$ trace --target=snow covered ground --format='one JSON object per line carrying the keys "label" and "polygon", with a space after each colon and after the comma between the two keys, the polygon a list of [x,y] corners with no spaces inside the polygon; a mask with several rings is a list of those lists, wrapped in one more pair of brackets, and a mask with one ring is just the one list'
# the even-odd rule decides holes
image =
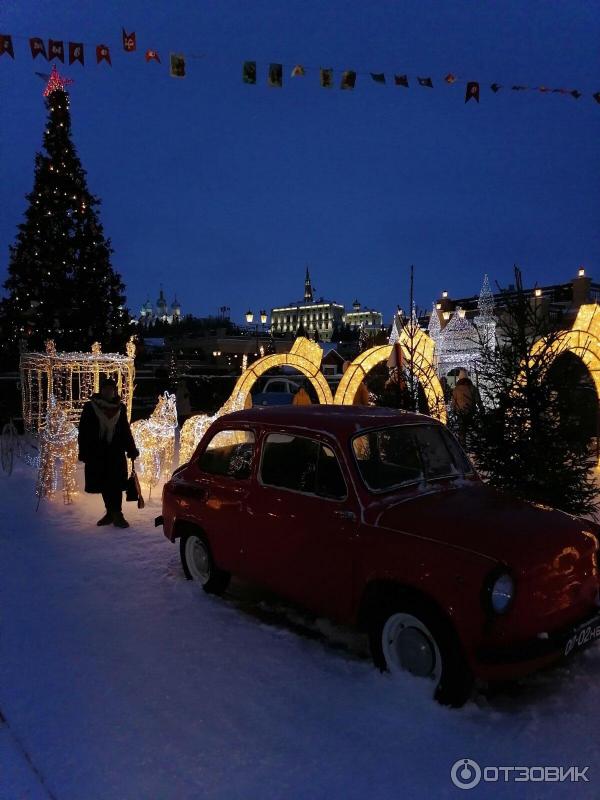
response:
{"label": "snow covered ground", "polygon": [[[488,797],[600,797],[600,740],[598,723],[600,648],[590,649],[569,665],[536,677],[508,692],[478,697],[459,712],[437,707],[414,679],[398,682],[376,672],[365,655],[363,638],[283,606],[260,593],[240,586],[226,599],[210,598],[182,576],[177,549],[152,525],[160,503],[153,499],[143,512],[127,503],[130,530],[95,527],[101,511],[99,498],[79,495],[73,505],[44,501],[36,514],[32,470],[21,464],[12,476],[0,480],[0,800],[185,800],[193,798],[223,798],[227,800]],[[469,792],[453,787],[449,769],[458,758],[472,758],[482,766],[589,766],[587,783],[481,783]]]}

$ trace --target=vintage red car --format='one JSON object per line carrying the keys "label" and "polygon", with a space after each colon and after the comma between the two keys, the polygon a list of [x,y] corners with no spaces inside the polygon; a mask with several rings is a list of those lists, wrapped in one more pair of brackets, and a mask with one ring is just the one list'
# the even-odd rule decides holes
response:
{"label": "vintage red car", "polygon": [[483,484],[455,439],[443,425],[426,416],[387,409],[334,406],[291,406],[252,409],[225,415],[211,425],[189,463],[179,468],[164,488],[162,523],[168,540],[180,539],[181,560],[186,576],[199,582],[207,592],[222,593],[232,574],[265,587],[317,613],[368,630],[374,662],[381,668],[430,678],[438,700],[458,706],[468,698],[475,679],[486,681],[513,679],[552,663],[600,637],[597,526],[560,512],[511,499]]}

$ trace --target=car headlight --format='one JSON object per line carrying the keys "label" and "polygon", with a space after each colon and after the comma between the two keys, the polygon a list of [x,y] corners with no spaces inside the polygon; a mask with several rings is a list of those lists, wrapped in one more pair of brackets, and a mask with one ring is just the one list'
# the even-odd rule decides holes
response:
{"label": "car headlight", "polygon": [[489,603],[494,613],[498,614],[502,614],[506,612],[514,599],[515,587],[514,581],[510,574],[506,572],[502,572],[493,577],[489,587]]}

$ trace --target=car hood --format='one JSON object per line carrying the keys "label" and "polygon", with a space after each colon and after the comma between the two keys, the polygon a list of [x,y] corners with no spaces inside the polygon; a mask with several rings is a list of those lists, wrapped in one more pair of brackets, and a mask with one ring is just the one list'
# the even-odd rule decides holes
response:
{"label": "car hood", "polygon": [[523,570],[538,564],[559,558],[585,558],[597,549],[597,526],[559,511],[518,500],[479,482],[452,488],[422,492],[409,498],[390,498],[384,501],[377,515],[378,526],[424,537],[462,548]]}

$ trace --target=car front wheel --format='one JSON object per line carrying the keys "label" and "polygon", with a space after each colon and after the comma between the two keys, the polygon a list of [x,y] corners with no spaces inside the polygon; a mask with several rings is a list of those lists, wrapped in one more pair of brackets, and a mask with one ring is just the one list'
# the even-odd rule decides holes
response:
{"label": "car front wheel", "polygon": [[183,569],[187,579],[199,582],[207,593],[220,595],[224,593],[230,581],[230,574],[216,567],[208,544],[202,535],[191,533],[180,537],[180,555]]}
{"label": "car front wheel", "polygon": [[409,674],[431,682],[435,699],[442,704],[457,707],[462,706],[471,695],[473,680],[456,637],[449,624],[424,605],[407,603],[388,605],[375,614],[370,629],[370,643],[374,661],[380,669],[389,671],[392,675]]}

